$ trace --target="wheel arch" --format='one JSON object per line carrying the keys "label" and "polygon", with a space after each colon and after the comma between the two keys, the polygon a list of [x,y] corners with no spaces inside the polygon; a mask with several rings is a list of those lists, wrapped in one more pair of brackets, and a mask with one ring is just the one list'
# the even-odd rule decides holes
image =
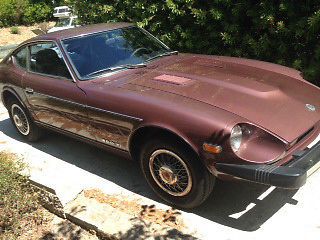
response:
{"label": "wheel arch", "polygon": [[129,138],[128,146],[129,152],[133,160],[137,160],[140,152],[141,148],[145,142],[153,136],[162,137],[166,137],[175,139],[188,147],[199,157],[199,153],[196,146],[185,136],[178,131],[177,130],[162,126],[158,125],[154,125],[150,124],[151,125],[145,125],[141,126],[133,131]]}
{"label": "wheel arch", "polygon": [[1,94],[1,98],[3,103],[6,108],[8,108],[8,100],[11,98],[13,98],[19,101],[20,104],[22,104],[22,106],[26,108],[25,104],[24,103],[21,99],[19,95],[16,92],[16,91],[11,88],[7,87],[4,87]]}

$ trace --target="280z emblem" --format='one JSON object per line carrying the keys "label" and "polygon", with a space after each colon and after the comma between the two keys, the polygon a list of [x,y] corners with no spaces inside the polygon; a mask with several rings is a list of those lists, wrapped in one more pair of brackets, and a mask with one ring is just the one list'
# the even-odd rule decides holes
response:
{"label": "280z emblem", "polygon": [[316,107],[314,105],[310,104],[306,104],[305,106],[308,111],[312,111],[312,112],[316,111]]}

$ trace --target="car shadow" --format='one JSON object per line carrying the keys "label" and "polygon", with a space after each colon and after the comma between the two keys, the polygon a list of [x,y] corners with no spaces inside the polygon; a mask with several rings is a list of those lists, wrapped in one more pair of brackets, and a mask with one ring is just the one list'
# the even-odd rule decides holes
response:
{"label": "car shadow", "polygon": [[[214,191],[206,202],[199,207],[191,210],[185,210],[217,223],[244,231],[254,231],[258,229],[269,219],[275,214],[286,204],[291,204],[296,205],[297,201],[292,198],[298,190],[276,189],[263,198],[260,196],[270,187],[246,182],[225,182],[217,181]],[[132,161],[124,160],[105,151],[90,145],[50,131],[46,131],[44,137],[38,142],[28,143],[37,149],[94,174],[112,182],[126,189],[159,202],[163,202],[151,191],[141,173],[138,165]],[[0,121],[0,130],[6,135],[18,141],[24,142],[15,130],[9,119]]]}

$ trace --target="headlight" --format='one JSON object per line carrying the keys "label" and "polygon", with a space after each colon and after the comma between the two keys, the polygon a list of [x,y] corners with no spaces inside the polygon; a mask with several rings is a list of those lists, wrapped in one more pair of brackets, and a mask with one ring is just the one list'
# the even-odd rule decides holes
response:
{"label": "headlight", "polygon": [[230,144],[233,151],[236,152],[238,151],[241,145],[242,139],[242,130],[240,126],[238,125],[237,125],[232,128],[230,138]]}
{"label": "headlight", "polygon": [[231,130],[230,139],[229,138],[231,148],[233,151],[239,158],[248,162],[261,163],[269,163],[278,160],[285,152],[286,147],[286,143],[270,133],[252,124],[246,123],[239,123],[234,126]]}

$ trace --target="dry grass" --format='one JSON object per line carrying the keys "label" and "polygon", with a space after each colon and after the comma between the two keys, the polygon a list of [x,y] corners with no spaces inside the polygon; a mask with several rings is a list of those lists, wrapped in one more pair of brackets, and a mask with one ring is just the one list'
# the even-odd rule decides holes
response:
{"label": "dry grass", "polygon": [[18,174],[26,167],[21,161],[17,160],[16,156],[12,154],[4,152],[0,152],[0,239],[31,239],[30,236],[25,238],[23,236],[31,232],[33,234],[35,233],[45,226],[44,222],[45,218],[43,213],[43,209],[38,202],[38,197],[37,193],[30,185],[27,178]]}
{"label": "dry grass", "polygon": [[95,235],[89,233],[77,226],[66,220],[61,219],[48,211],[40,205],[39,196],[40,192],[30,185],[28,178],[18,174],[26,167],[24,163],[18,159],[15,155],[5,152],[0,152],[0,240],[12,240],[16,239],[23,240],[36,240],[40,239],[45,240],[80,239],[98,239]]}
{"label": "dry grass", "polygon": [[[20,32],[19,34],[12,34],[11,31],[11,27],[5,28],[0,28],[0,46],[2,46],[10,44],[18,44],[37,35],[32,32],[33,29],[37,29],[44,25],[42,24],[35,24],[37,25],[29,26],[18,26],[18,28]],[[50,27],[49,28],[53,26],[54,24],[54,22],[49,22],[51,23],[48,23]]]}

